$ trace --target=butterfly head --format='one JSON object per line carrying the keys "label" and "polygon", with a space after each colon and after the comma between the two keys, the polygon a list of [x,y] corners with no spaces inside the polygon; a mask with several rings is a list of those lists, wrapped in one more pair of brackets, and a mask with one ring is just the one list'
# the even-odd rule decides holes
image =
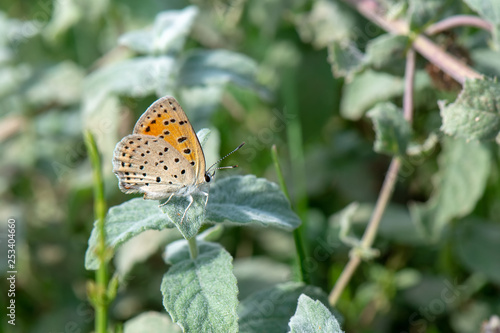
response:
{"label": "butterfly head", "polygon": [[[246,143],[244,142],[239,145],[239,146],[216,162],[210,167],[207,170],[205,174],[205,181],[208,183],[212,180],[215,175],[216,170],[226,169],[230,169],[238,167],[238,165],[229,166],[219,167],[214,168],[216,165],[229,156],[241,148]],[[213,167],[213,171],[211,173],[210,171]]]}

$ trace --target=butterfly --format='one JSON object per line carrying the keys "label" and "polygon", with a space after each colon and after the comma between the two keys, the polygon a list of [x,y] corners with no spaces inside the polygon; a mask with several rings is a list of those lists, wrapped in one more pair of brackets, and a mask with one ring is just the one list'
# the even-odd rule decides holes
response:
{"label": "butterfly", "polygon": [[211,174],[209,170],[221,161],[221,160],[242,147],[244,143],[214,164],[207,171],[204,154],[197,136],[185,113],[175,98],[167,96],[156,101],[147,109],[134,126],[133,134],[125,136],[115,147],[113,161],[113,171],[119,179],[119,189],[125,193],[144,193],[144,199],[168,200],[162,205],[167,204],[174,195],[187,197],[189,202],[181,219],[181,223],[194,200],[193,194],[200,193],[206,196],[205,207],[208,200],[208,188],[203,186],[211,181],[217,169],[232,168],[237,166],[215,168]]}

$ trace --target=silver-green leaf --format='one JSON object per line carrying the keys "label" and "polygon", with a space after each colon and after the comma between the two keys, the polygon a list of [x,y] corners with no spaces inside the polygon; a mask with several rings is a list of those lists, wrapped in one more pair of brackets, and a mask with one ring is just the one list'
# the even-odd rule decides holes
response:
{"label": "silver-green leaf", "polygon": [[177,53],[183,48],[186,38],[190,31],[198,12],[198,8],[194,6],[189,6],[181,10],[171,10],[162,12],[157,15],[152,29],[146,29],[129,32],[120,37],[119,43],[132,49],[139,53],[151,55],[163,55],[168,53],[173,54]]}
{"label": "silver-green leaf", "polygon": [[296,312],[290,320],[289,325],[291,333],[315,333],[319,332],[342,333],[340,326],[335,317],[320,301],[314,300],[306,295],[302,294],[299,298]]}
{"label": "silver-green leaf", "polygon": [[238,310],[240,317],[240,333],[247,333],[276,332],[286,332],[288,328],[288,324],[289,320],[293,315],[297,306],[298,299],[301,294],[305,294],[314,299],[320,301],[324,304],[328,304],[327,297],[321,289],[315,287],[293,282],[289,282],[264,290],[260,291],[244,299],[240,304]]}
{"label": "silver-green leaf", "polygon": [[385,34],[368,41],[366,48],[366,62],[375,69],[385,71],[392,74],[402,74],[404,71],[406,59],[405,60],[406,51],[408,44],[408,36]]}
{"label": "silver-green leaf", "polygon": [[257,224],[263,226],[272,226],[288,230],[292,230],[298,227],[301,222],[296,214],[292,210],[289,202],[277,184],[267,181],[266,179],[258,178],[252,175],[245,176],[234,176],[221,179],[214,183],[211,188],[206,214],[207,220],[213,222],[225,222],[233,224]]}
{"label": "silver-green leaf", "polygon": [[443,142],[443,151],[439,158],[439,172],[436,178],[436,191],[425,204],[415,203],[410,205],[410,212],[413,220],[419,228],[426,233],[429,240],[434,241],[438,239],[444,227],[454,218],[465,217],[473,210],[477,202],[483,194],[491,167],[491,151],[483,144],[476,141],[467,142],[462,139],[445,138]]}
{"label": "silver-green leaf", "polygon": [[[120,205],[110,208],[106,217],[105,222],[106,243],[108,247],[114,249],[129,239],[146,230],[159,230],[176,227],[172,221],[164,214],[158,205],[158,201],[148,200],[144,200],[141,198],[134,198]],[[85,258],[85,265],[86,269],[91,270],[97,269],[99,264],[97,256],[95,252],[97,245],[97,230],[94,224]]]}
{"label": "silver-green leaf", "polygon": [[163,278],[161,289],[163,297],[163,304],[175,323],[182,327],[184,332],[238,332],[238,318],[236,310],[238,304],[236,279],[232,272],[232,258],[226,250],[216,243],[198,242],[199,254],[196,259],[191,259],[189,255],[189,248],[186,240],[181,244],[177,244],[174,256],[167,259],[173,264]]}
{"label": "silver-green leaf", "polygon": [[371,118],[374,124],[376,135],[376,140],[374,146],[374,150],[380,153],[399,156],[405,155],[407,146],[410,140],[411,134],[411,129],[409,123],[404,118],[402,110],[391,103],[379,103],[367,113],[367,116]]}
{"label": "silver-green leaf", "polygon": [[482,80],[476,79],[466,81],[463,89],[456,101],[450,104],[440,103],[441,115],[443,120],[443,124],[441,130],[450,135],[467,139],[468,140],[493,140],[500,132],[500,83],[487,79]]}
{"label": "silver-green leaf", "polygon": [[352,81],[354,75],[364,69],[366,63],[365,56],[356,46],[353,42],[347,41],[332,41],[328,47],[328,60],[331,65],[333,75],[338,78],[345,77],[348,82]]}
{"label": "silver-green leaf", "polygon": [[167,314],[156,312],[151,311],[142,313],[131,319],[125,322],[123,329],[123,333],[163,333],[167,332],[170,333],[181,333],[182,331],[180,327],[171,321],[170,317]]}

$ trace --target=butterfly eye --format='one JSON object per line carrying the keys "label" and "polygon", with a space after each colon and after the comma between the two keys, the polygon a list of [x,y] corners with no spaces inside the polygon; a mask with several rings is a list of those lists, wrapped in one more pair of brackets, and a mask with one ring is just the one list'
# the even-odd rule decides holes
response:
{"label": "butterfly eye", "polygon": [[211,181],[212,177],[212,175],[211,175],[207,172],[205,175],[205,180],[207,183]]}

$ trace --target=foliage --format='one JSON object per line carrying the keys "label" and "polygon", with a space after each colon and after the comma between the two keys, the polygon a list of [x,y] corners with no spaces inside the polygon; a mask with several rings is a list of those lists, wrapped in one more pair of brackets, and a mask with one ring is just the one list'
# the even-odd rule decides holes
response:
{"label": "foliage", "polygon": [[[103,326],[114,332],[414,332],[479,332],[491,316],[500,313],[498,254],[500,250],[500,118],[498,98],[500,4],[492,0],[363,1],[342,0],[192,1],[178,0],[165,2],[99,1],[0,2],[0,210],[2,220],[16,219],[16,327],[2,321],[3,332],[104,331]],[[132,130],[134,122],[153,101],[168,94],[177,97],[202,143],[208,166],[244,141],[247,145],[223,161],[221,165],[239,165],[239,169],[217,171],[205,208],[203,196],[196,198],[184,221],[179,219],[188,202],[175,196],[167,205],[120,193],[111,163],[115,144]],[[7,252],[7,224],[3,222],[0,237],[2,258]],[[435,46],[434,57],[422,49],[422,33]],[[93,136],[99,154],[87,153],[87,145]],[[277,164],[272,164],[271,145],[277,145]],[[98,220],[108,207],[102,230]],[[2,272],[12,271],[2,259]],[[2,291],[9,289],[4,273]]]}

